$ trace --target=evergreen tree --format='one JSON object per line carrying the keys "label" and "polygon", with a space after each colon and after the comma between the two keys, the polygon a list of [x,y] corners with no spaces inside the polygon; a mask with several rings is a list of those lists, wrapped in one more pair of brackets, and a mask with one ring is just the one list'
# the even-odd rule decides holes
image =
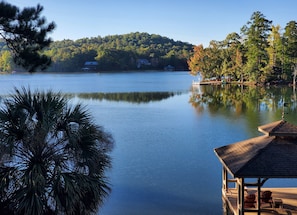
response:
{"label": "evergreen tree", "polygon": [[50,58],[44,55],[40,55],[40,51],[46,47],[51,43],[51,39],[47,38],[47,34],[53,31],[56,25],[52,22],[46,25],[46,19],[40,16],[42,11],[43,11],[43,7],[38,4],[36,7],[29,7],[22,10],[6,2],[2,1],[0,3],[0,35],[6,42],[13,54],[13,59],[16,64],[22,66],[30,72],[34,72],[38,69],[44,69],[51,63]]}
{"label": "evergreen tree", "polygon": [[285,29],[284,38],[284,66],[286,74],[287,74],[290,78],[293,72],[293,82],[294,86],[295,84],[297,74],[297,22],[295,21],[291,21],[286,25]]}
{"label": "evergreen tree", "polygon": [[242,48],[241,41],[240,43],[241,38],[238,34],[234,32],[235,33],[228,34],[226,38],[222,43],[222,47],[223,51],[222,53],[223,63],[224,64],[223,68],[226,70],[222,72],[225,76],[229,76],[236,80],[241,78],[242,74]]}
{"label": "evergreen tree", "polygon": [[275,26],[272,26],[272,30],[271,33],[268,38],[269,46],[267,49],[267,52],[269,57],[269,61],[265,70],[267,78],[265,78],[269,81],[277,78],[278,79],[286,79],[285,75],[283,73],[282,68],[283,48],[282,37],[280,33],[280,29],[281,29],[279,25]]}
{"label": "evergreen tree", "polygon": [[247,60],[245,68],[246,71],[249,75],[249,81],[258,81],[263,82],[265,78],[263,69],[267,66],[269,59],[267,51],[269,45],[268,40],[269,33],[270,35],[272,21],[268,20],[261,12],[257,11],[252,14],[250,21],[248,21],[247,25],[243,26],[241,30],[243,35],[244,40],[244,45],[247,49],[246,56]]}
{"label": "evergreen tree", "polygon": [[216,41],[212,40],[214,41],[211,41],[209,47],[205,49],[206,51],[206,67],[207,69],[205,78],[217,77],[217,79],[220,79],[223,74],[223,64],[222,51],[220,42]]}

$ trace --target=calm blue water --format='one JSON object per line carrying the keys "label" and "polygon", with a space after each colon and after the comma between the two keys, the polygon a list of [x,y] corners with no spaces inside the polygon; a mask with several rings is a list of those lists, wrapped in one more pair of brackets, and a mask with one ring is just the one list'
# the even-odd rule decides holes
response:
{"label": "calm blue water", "polygon": [[178,72],[173,75],[169,72],[153,72],[133,72],[111,73],[70,74],[24,74],[2,75],[0,81],[0,92],[4,93],[11,92],[11,88],[15,86],[25,86],[30,85],[31,88],[46,89],[52,89],[67,93],[78,93],[85,92],[83,93],[98,92],[130,92],[163,91],[185,91],[189,90],[190,84],[193,78],[186,72]]}
{"label": "calm blue water", "polygon": [[[78,94],[71,101],[87,104],[97,123],[104,126],[106,130],[112,133],[116,141],[116,145],[112,153],[113,167],[109,174],[112,187],[112,192],[99,213],[105,215],[188,215],[196,214],[211,215],[222,214],[221,191],[221,166],[213,151],[214,148],[249,138],[257,134],[257,127],[251,129],[250,119],[255,118],[263,124],[269,122],[271,111],[254,112],[248,115],[227,115],[221,112],[209,111],[207,106],[193,107],[189,101],[192,95],[191,84],[193,78],[186,72],[150,72],[146,73],[137,72],[133,73],[91,74],[45,74],[23,75],[16,74],[0,76],[0,89],[1,95],[5,95],[13,91],[13,86],[29,86],[33,89],[50,89],[67,93]],[[81,98],[78,93],[98,93],[100,92],[173,92],[174,96],[158,101],[134,103],[125,101],[112,101]]]}

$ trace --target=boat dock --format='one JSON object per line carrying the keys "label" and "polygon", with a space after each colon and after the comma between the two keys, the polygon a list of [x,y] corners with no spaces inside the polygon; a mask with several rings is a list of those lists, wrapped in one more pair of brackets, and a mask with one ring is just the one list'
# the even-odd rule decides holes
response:
{"label": "boat dock", "polygon": [[293,214],[297,215],[297,187],[287,188],[268,188],[263,185],[271,178],[278,179],[297,179],[297,147],[296,143],[297,133],[297,126],[282,119],[277,121],[266,124],[258,127],[258,131],[264,134],[262,135],[227,145],[216,148],[214,150],[219,159],[222,164],[222,194],[224,213],[226,215],[232,214],[236,215],[253,214]]}
{"label": "boat dock", "polygon": [[193,86],[198,85],[220,85],[224,83],[225,82],[219,81],[193,81],[192,84]]}
{"label": "boat dock", "polygon": [[219,85],[224,83],[221,81],[202,81],[201,80],[200,85]]}

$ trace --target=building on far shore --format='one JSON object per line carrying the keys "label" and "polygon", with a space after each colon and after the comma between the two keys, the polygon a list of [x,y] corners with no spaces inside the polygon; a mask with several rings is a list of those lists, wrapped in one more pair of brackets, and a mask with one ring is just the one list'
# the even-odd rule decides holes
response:
{"label": "building on far shore", "polygon": [[84,68],[83,66],[82,71],[96,71],[98,69],[98,65],[99,65],[97,61],[86,61],[84,64]]}
{"label": "building on far shore", "polygon": [[144,66],[151,66],[151,62],[147,59],[137,59],[136,65],[138,69]]}

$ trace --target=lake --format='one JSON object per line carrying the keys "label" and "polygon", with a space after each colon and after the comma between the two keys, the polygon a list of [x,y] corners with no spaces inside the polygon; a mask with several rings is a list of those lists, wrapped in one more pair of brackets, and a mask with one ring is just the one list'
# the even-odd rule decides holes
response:
{"label": "lake", "polygon": [[[222,85],[218,86],[203,86],[194,89],[190,86],[194,78],[187,72],[132,72],[76,74],[17,74],[0,76],[0,92],[3,97],[14,91],[12,87],[28,86],[32,89],[50,89],[68,94],[72,103],[80,102],[88,107],[97,123],[113,134],[116,143],[112,153],[113,167],[108,173],[112,187],[112,192],[99,212],[103,215],[173,215],[222,214],[221,187],[221,165],[214,153],[214,148],[218,147],[260,135],[257,130],[257,126],[281,119],[282,113],[286,113],[285,118],[292,123],[297,123],[296,117],[296,102],[294,90],[288,87],[279,87],[260,88]],[[272,180],[267,182],[267,186],[296,186],[296,180]],[[288,102],[288,108],[283,110],[283,101]]]}

